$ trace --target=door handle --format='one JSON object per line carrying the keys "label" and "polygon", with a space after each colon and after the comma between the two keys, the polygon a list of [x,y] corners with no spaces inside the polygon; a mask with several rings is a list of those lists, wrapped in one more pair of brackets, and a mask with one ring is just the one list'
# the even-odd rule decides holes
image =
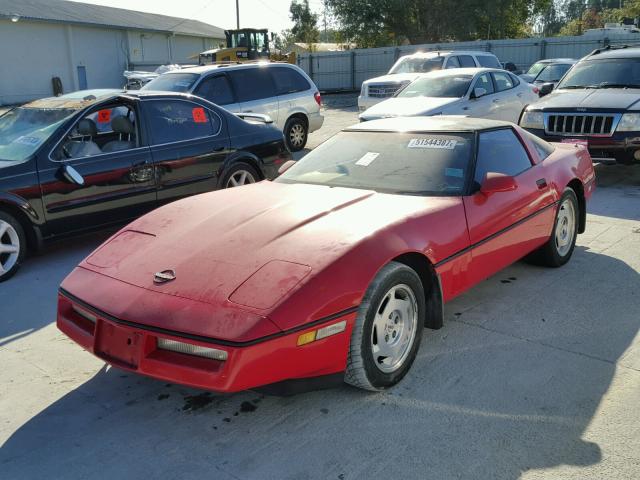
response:
{"label": "door handle", "polygon": [[546,179],[542,178],[536,181],[537,188],[541,190],[547,187],[547,184]]}

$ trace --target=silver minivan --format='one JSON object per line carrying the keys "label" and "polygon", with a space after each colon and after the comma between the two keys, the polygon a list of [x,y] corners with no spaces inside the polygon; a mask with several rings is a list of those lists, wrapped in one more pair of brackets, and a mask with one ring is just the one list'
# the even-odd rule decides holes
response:
{"label": "silver minivan", "polygon": [[236,64],[221,64],[188,68],[169,72],[161,75],[144,86],[142,90],[166,91],[192,93],[235,113],[254,113],[268,115],[283,132],[290,151],[299,151],[305,147],[308,135],[322,126],[324,118],[321,112],[321,96],[316,86],[303,70],[293,64],[270,62]]}

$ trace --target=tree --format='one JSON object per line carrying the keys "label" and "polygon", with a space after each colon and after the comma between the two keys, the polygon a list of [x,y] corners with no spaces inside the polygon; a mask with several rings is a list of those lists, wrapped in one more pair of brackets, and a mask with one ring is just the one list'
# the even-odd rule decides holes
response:
{"label": "tree", "polygon": [[290,6],[290,18],[294,24],[291,30],[291,34],[295,42],[314,43],[318,42],[319,36],[319,31],[317,25],[318,15],[311,12],[308,0],[293,0]]}

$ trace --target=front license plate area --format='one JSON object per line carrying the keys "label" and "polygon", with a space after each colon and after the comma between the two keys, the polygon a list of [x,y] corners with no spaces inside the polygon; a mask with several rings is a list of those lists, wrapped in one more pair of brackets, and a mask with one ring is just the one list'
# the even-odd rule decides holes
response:
{"label": "front license plate area", "polygon": [[118,364],[133,369],[137,368],[139,351],[142,340],[142,335],[134,333],[127,329],[105,322],[100,322],[97,340],[96,354],[111,363]]}
{"label": "front license plate area", "polygon": [[582,145],[583,146],[588,147],[588,140],[586,139],[579,139],[565,138],[561,140],[561,143],[566,143]]}

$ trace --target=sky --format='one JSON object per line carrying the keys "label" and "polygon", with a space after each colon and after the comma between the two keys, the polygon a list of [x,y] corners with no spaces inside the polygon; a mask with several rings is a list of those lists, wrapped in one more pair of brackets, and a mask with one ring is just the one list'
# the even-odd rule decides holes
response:
{"label": "sky", "polygon": [[[236,28],[236,0],[113,0],[81,0],[82,2],[161,14],[184,18],[192,18],[226,29]],[[291,27],[291,22],[289,18],[289,7],[292,0],[239,0],[240,6],[240,27],[267,28],[274,33]],[[322,9],[322,0],[308,0],[312,10],[319,13]]]}

